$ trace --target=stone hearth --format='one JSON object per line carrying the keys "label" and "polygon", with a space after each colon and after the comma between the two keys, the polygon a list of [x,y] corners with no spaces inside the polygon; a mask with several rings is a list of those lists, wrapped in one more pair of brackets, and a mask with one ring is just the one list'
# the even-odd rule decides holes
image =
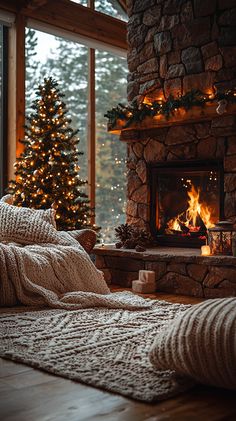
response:
{"label": "stone hearth", "polygon": [[236,296],[236,258],[228,256],[200,256],[200,250],[196,249],[190,249],[159,247],[153,249],[149,249],[145,252],[139,253],[132,250],[119,250],[111,245],[105,245],[104,247],[100,246],[95,247],[96,263],[97,268],[103,271],[106,280],[108,284],[117,284],[124,287],[132,287],[132,281],[138,279],[138,272],[143,269],[155,271],[156,277],[156,290],[162,292],[209,298]]}

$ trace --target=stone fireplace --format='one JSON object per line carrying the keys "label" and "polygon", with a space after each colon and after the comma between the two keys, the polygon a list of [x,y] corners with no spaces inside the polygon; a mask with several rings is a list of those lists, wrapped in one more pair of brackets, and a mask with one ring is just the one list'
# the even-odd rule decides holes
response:
{"label": "stone fireplace", "polygon": [[[155,235],[156,227],[163,235],[163,228],[167,228],[167,224],[170,220],[184,211],[183,195],[187,198],[187,192],[191,191],[191,181],[193,181],[192,187],[201,190],[199,202],[207,204],[211,214],[211,222],[213,223],[220,219],[225,219],[236,222],[236,138],[235,134],[236,124],[236,118],[233,114],[220,117],[216,117],[210,121],[205,121],[180,125],[174,125],[170,127],[140,130],[126,130],[124,140],[128,142],[127,203],[127,222],[151,231]],[[157,204],[158,182],[162,192],[162,203]],[[200,246],[203,241],[192,241],[192,247]],[[191,246],[187,237],[185,242],[178,242],[183,246]],[[178,241],[165,243],[171,245],[177,245]],[[168,187],[170,195],[163,194]],[[201,227],[203,222],[199,219],[197,224]],[[196,239],[196,235],[192,233],[191,239]],[[162,235],[160,244],[164,244]],[[121,132],[121,139],[125,134]],[[172,192],[170,191],[172,181]]]}
{"label": "stone fireplace", "polygon": [[[133,280],[138,279],[138,270],[154,270],[156,275],[157,291],[211,298],[236,295],[236,258],[231,256],[200,256],[200,246],[205,242],[207,222],[201,211],[196,212],[196,219],[188,213],[190,194],[202,205],[210,212],[210,223],[224,218],[236,224],[236,107],[228,104],[224,113],[220,115],[217,111],[217,102],[203,108],[197,107],[183,113],[178,111],[168,118],[155,119],[147,118],[141,123],[120,130],[120,141],[127,145],[127,205],[126,209],[127,223],[152,231],[157,247],[138,254],[135,250],[118,250],[113,246],[98,247],[96,251],[96,264],[104,273],[107,282],[130,287]],[[208,95],[215,91],[224,92],[236,88],[236,11],[235,0],[128,0],[128,65],[129,69],[128,82],[128,100],[142,102],[182,95],[195,88]],[[172,224],[177,219],[178,226]]]}
{"label": "stone fireplace", "polygon": [[[198,89],[207,94],[216,90],[225,91],[236,87],[236,17],[235,1],[213,0],[164,0],[153,1],[129,0],[128,5],[129,20],[128,27],[128,40],[129,44],[128,59],[129,72],[128,81],[128,101],[136,99],[141,102],[146,100],[165,99],[171,95],[175,96],[184,94],[192,89]],[[155,202],[156,191],[153,191],[153,176],[150,172],[150,168],[157,167],[162,168],[162,172],[169,168],[181,168],[186,176],[185,161],[189,167],[195,168],[198,161],[211,170],[211,162],[213,174],[217,174],[217,187],[215,184],[215,204],[209,203],[212,214],[212,222],[223,217],[236,223],[236,110],[227,106],[225,114],[220,115],[216,113],[217,103],[212,105],[211,110],[206,107],[181,116],[170,116],[169,120],[161,119],[159,126],[151,122],[121,131],[120,139],[128,144],[127,205],[127,222],[155,232],[157,227],[161,234],[167,229],[162,226],[160,218],[164,219],[164,224],[168,224],[167,218],[173,215],[166,210],[176,206],[173,191],[172,202],[162,209]],[[202,191],[200,199],[206,202],[206,192]],[[183,200],[180,186],[178,186],[179,200]],[[211,189],[209,184],[203,183],[202,189]],[[179,214],[185,209],[180,205]],[[158,210],[161,215],[156,222]],[[202,226],[202,221],[198,220],[198,225]],[[166,203],[171,198],[165,197]],[[197,239],[193,232],[191,237]],[[195,241],[195,245],[202,243]]]}

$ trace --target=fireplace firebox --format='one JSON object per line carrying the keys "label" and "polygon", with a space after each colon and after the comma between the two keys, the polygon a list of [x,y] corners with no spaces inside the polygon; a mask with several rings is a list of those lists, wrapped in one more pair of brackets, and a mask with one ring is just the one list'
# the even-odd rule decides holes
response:
{"label": "fireplace firebox", "polygon": [[151,231],[158,244],[171,246],[190,247],[197,247],[206,243],[207,229],[213,227],[218,220],[224,219],[223,182],[223,165],[221,161],[211,161],[182,161],[167,163],[150,164],[149,169],[150,191],[150,225]]}

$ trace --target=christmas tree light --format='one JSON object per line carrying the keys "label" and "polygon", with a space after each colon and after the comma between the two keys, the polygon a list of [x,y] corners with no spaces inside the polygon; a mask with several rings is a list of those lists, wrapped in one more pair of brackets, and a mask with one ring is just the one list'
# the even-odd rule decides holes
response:
{"label": "christmas tree light", "polygon": [[51,78],[45,79],[36,92],[37,96],[32,105],[33,112],[26,118],[25,133],[25,138],[20,142],[24,144],[24,150],[14,165],[16,180],[10,181],[8,190],[13,196],[13,203],[18,206],[28,207],[39,209],[54,208],[56,213],[56,222],[58,230],[68,230],[84,228],[91,228],[90,220],[92,213],[87,195],[84,190],[86,180],[81,180],[79,176],[80,168],[78,164],[79,158],[83,153],[78,151],[79,140],[77,136],[78,130],[74,131],[70,126],[71,121],[67,116],[68,111],[62,99],[64,95],[60,92],[57,82]]}

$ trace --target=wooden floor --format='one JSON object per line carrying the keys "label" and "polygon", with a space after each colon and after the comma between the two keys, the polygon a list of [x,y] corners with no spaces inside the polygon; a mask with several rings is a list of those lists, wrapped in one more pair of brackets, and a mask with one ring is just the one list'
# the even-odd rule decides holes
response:
{"label": "wooden floor", "polygon": [[[171,399],[155,404],[145,404],[78,383],[48,374],[21,364],[16,363],[6,360],[0,359],[0,421],[7,421],[86,421],[166,421],[236,421],[236,393],[214,388],[199,386],[188,392]],[[200,299],[162,294],[151,294],[147,297],[162,299],[172,302],[191,303],[198,303]]]}

